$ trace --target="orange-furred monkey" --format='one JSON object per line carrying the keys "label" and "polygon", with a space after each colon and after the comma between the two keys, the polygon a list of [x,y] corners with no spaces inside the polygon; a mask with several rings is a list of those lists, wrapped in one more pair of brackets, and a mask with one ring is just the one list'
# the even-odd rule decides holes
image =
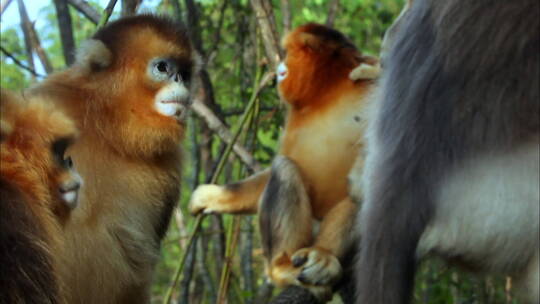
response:
{"label": "orange-furred monkey", "polygon": [[[360,75],[353,77],[362,80],[354,81],[349,78],[349,73],[360,64],[376,65],[376,60],[363,56],[349,40],[340,32],[318,24],[307,24],[296,29],[284,37],[283,46],[287,52],[285,60],[278,68],[279,92],[288,105],[287,121],[278,156],[274,159],[272,167],[240,182],[223,186],[215,185],[202,185],[193,193],[190,208],[193,213],[205,212],[232,213],[259,213],[262,244],[266,260],[266,273],[278,287],[293,284],[305,286],[321,299],[327,298],[331,293],[331,286],[339,277],[342,271],[339,260],[351,243],[351,230],[356,206],[348,197],[347,175],[361,146],[360,138],[363,127],[363,109],[374,83],[371,79],[377,75],[370,73],[366,79]],[[320,229],[314,231],[313,220],[320,222]]]}
{"label": "orange-furred monkey", "polygon": [[60,259],[63,248],[62,235],[62,227],[77,204],[77,194],[81,180],[72,167],[71,159],[64,157],[64,152],[76,135],[75,125],[63,114],[49,105],[34,101],[28,102],[2,89],[0,100],[1,115],[0,120],[0,303],[64,303],[61,291],[62,287],[58,275],[63,264]]}
{"label": "orange-furred monkey", "polygon": [[80,130],[80,138],[68,151],[85,182],[80,193],[81,207],[75,210],[66,225],[64,234],[68,251],[66,262],[71,271],[63,274],[69,303],[149,303],[152,274],[159,255],[160,243],[167,229],[172,211],[179,196],[181,155],[180,144],[184,130],[183,120],[189,100],[191,77],[196,71],[197,58],[184,28],[168,19],[150,15],[140,15],[116,21],[99,30],[77,55],[77,62],[66,70],[50,76],[41,84],[30,90],[30,95],[47,96],[73,117]]}

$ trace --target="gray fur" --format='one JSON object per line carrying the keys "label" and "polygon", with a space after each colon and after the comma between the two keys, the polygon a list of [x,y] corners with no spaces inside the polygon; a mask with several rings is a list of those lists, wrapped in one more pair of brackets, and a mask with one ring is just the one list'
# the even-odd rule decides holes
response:
{"label": "gray fur", "polygon": [[[280,250],[284,248],[295,250],[305,247],[311,242],[311,238],[305,239],[305,234],[293,228],[301,230],[312,227],[298,227],[295,222],[299,223],[303,220],[299,217],[307,217],[311,220],[311,212],[307,193],[300,175],[299,170],[295,163],[290,159],[284,156],[276,156],[272,163],[272,166],[270,179],[261,197],[259,211],[259,220],[263,251],[268,261],[272,261],[272,259]],[[292,246],[284,246],[284,244],[293,241],[289,236],[298,235],[302,236],[302,244],[299,243]]]}
{"label": "gray fur", "polygon": [[446,1],[416,0],[397,31],[385,62],[378,106],[368,134],[368,155],[366,163],[366,200],[360,214],[361,252],[356,268],[358,303],[409,303],[416,269],[416,251],[419,240],[437,209],[435,202],[438,188],[447,173],[474,156],[489,153],[512,151],[515,147],[538,140],[540,100],[539,88],[540,78],[540,5],[538,0],[505,1],[485,0],[450,0]]}

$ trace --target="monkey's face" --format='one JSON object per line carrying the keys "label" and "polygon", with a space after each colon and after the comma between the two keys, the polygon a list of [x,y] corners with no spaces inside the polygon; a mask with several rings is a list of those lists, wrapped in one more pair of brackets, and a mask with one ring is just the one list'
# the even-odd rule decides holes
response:
{"label": "monkey's face", "polygon": [[71,157],[66,155],[66,150],[74,140],[72,137],[62,137],[54,140],[51,146],[51,163],[50,178],[52,181],[51,185],[52,187],[51,191],[55,197],[70,209],[74,209],[78,203],[78,197],[79,189],[82,183],[82,180],[80,176],[74,168]]}
{"label": "monkey's face", "polygon": [[49,104],[40,100],[27,102],[20,100],[14,96],[4,95],[8,97],[3,102],[8,103],[8,110],[5,114],[3,125],[9,126],[8,131],[3,133],[1,144],[1,158],[12,171],[2,171],[2,175],[7,174],[17,186],[35,201],[50,203],[50,209],[59,215],[65,216],[69,211],[77,206],[79,189],[82,182],[80,177],[74,169],[70,158],[65,155],[66,150],[76,137],[76,130],[73,122],[62,113],[55,109]]}
{"label": "monkey's face", "polygon": [[171,117],[179,121],[184,121],[189,103],[189,81],[191,77],[189,66],[182,66],[181,63],[170,58],[155,58],[148,63],[147,73],[149,78],[158,83],[163,83],[162,87],[157,93],[154,99],[154,109],[163,116]]}

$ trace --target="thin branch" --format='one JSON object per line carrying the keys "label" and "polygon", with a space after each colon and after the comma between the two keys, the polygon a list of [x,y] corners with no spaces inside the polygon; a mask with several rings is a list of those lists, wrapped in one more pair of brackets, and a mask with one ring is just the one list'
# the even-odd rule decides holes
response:
{"label": "thin branch", "polygon": [[271,6],[271,2],[270,4],[269,1],[261,0],[250,0],[251,4],[254,11],[255,11],[256,17],[260,27],[263,39],[263,43],[265,47],[266,56],[273,70],[275,69],[283,57],[282,51],[279,46],[279,40],[278,35],[275,24],[275,20]]}
{"label": "thin branch", "polygon": [[122,0],[121,7],[121,16],[124,17],[128,16],[135,15],[138,8],[142,1],[143,0]]}
{"label": "thin branch", "polygon": [[[192,105],[192,108],[197,115],[204,120],[210,129],[216,133],[225,143],[230,144],[233,138],[233,136],[229,130],[222,121],[218,118],[216,114],[199,99],[195,99]],[[234,143],[233,150],[243,163],[247,166],[254,171],[260,171],[262,168],[258,162],[254,158],[252,154],[248,152],[248,150],[239,143]]]}
{"label": "thin branch", "polygon": [[19,60],[12,54],[4,48],[5,47],[0,46],[0,50],[9,58],[14,61],[15,64],[31,73],[33,75],[37,77],[45,77],[45,75],[42,75],[38,73],[33,69],[24,64]]}
{"label": "thin branch", "polygon": [[47,74],[49,74],[53,72],[53,68],[47,55],[47,54],[42,47],[41,44],[39,37],[36,31],[35,32],[34,24],[31,24],[29,31],[30,36],[29,37],[32,44],[32,46],[41,62]]}
{"label": "thin branch", "polygon": [[75,60],[75,44],[73,34],[72,23],[68,5],[67,4],[66,0],[53,0],[54,4],[57,14],[58,25],[59,29],[63,53],[65,60],[66,65],[71,65]]}
{"label": "thin branch", "polygon": [[0,16],[2,15],[7,8],[12,2],[12,0],[3,0],[1,4],[0,5]]}
{"label": "thin branch", "polygon": [[292,21],[291,8],[289,0],[281,0],[281,9],[283,17],[283,28],[284,32],[287,32],[291,30],[292,26]]}
{"label": "thin branch", "polygon": [[99,29],[106,25],[112,13],[117,2],[117,0],[110,0],[102,15],[101,16],[100,20],[97,26],[97,29]]}
{"label": "thin branch", "polygon": [[100,15],[98,11],[96,10],[91,6],[84,0],[67,0],[69,3],[71,5],[78,11],[83,14],[86,18],[96,25],[97,25],[100,20]]}
{"label": "thin branch", "polygon": [[337,14],[339,10],[339,0],[333,0],[329,2],[328,9],[329,11],[326,22],[326,25],[330,27],[333,27]]}
{"label": "thin branch", "polygon": [[35,70],[35,67],[33,57],[33,50],[31,41],[30,36],[30,31],[31,23],[28,16],[25,5],[23,0],[17,0],[18,5],[19,13],[21,21],[21,25],[23,32],[24,39],[28,65],[29,69]]}

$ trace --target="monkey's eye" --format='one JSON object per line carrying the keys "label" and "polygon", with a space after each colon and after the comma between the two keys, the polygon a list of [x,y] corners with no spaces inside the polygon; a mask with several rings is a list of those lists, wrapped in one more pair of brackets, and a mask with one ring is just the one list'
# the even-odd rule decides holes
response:
{"label": "monkey's eye", "polygon": [[69,169],[73,168],[73,162],[71,157],[67,157],[67,158],[63,160],[63,163],[64,167]]}
{"label": "monkey's eye", "polygon": [[168,71],[168,64],[164,61],[159,61],[156,66],[158,71],[162,73],[167,73]]}
{"label": "monkey's eye", "polygon": [[[65,151],[72,142],[72,138],[66,137],[67,138],[62,138],[53,142],[52,147],[52,152],[54,156],[54,157],[58,164],[64,166],[67,164],[65,159],[64,158]],[[71,163],[71,159],[69,157],[69,163]]]}

